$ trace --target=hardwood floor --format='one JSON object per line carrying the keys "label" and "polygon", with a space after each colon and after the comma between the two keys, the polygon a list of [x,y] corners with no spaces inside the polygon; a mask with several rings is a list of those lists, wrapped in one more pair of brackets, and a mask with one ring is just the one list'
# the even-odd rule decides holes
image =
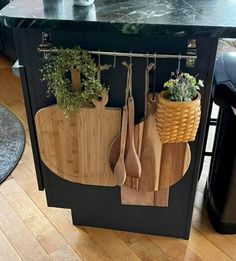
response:
{"label": "hardwood floor", "polygon": [[51,260],[64,261],[83,260],[87,261],[110,260],[141,260],[145,261],[154,260],[215,260],[236,260],[236,235],[221,235],[215,232],[209,223],[203,203],[203,191],[209,165],[209,159],[205,161],[204,172],[199,183],[197,191],[193,216],[191,235],[189,240],[147,235],[86,227],[76,227],[72,225],[70,211],[65,209],[48,208],[46,204],[45,193],[38,191],[27,125],[21,88],[19,79],[13,76],[11,72],[11,62],[4,57],[0,55],[0,104],[7,106],[22,120],[27,136],[27,141],[24,153],[18,165],[10,176],[0,187],[0,261],[35,260]]}

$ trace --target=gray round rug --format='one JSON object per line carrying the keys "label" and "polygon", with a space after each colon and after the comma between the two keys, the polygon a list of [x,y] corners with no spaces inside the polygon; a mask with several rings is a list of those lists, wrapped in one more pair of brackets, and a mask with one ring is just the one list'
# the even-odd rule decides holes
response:
{"label": "gray round rug", "polygon": [[25,142],[25,133],[22,124],[18,118],[9,110],[7,108],[0,105],[0,184],[8,177],[15,167],[20,159],[24,150]]}

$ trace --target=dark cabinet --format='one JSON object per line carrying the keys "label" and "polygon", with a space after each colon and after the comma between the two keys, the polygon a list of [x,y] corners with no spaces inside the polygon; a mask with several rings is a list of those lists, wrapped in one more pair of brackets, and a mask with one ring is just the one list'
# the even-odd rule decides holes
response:
{"label": "dark cabinet", "polygon": [[0,9],[1,9],[5,6],[11,1],[8,0],[1,0],[0,5]]}
{"label": "dark cabinet", "polygon": [[[187,70],[194,74],[198,73],[204,81],[206,86],[202,92],[202,118],[197,139],[190,144],[193,159],[185,176],[176,184],[170,188],[170,199],[168,208],[158,207],[150,207],[121,205],[119,187],[88,186],[70,182],[59,177],[47,168],[40,158],[35,122],[34,118],[37,111],[56,102],[54,98],[47,98],[46,91],[46,85],[40,81],[42,77],[40,70],[42,55],[36,50],[41,41],[42,29],[23,29],[17,28],[15,33],[19,62],[24,68],[21,73],[27,113],[39,187],[41,190],[45,189],[48,206],[70,208],[74,224],[94,226],[154,234],[187,238],[189,237],[196,185],[200,169],[200,162],[203,146],[211,88],[211,84],[217,40],[203,37],[197,37],[197,52],[198,57],[195,68],[191,69],[186,67],[184,62],[181,69]],[[87,50],[98,50],[130,52],[148,52],[153,54],[157,49],[159,53],[186,53],[188,41],[187,37],[171,38],[152,35],[148,37],[133,35],[124,35],[106,32],[79,32],[54,30],[50,32],[53,45],[73,48],[76,44]],[[102,81],[110,86],[109,101],[109,107],[122,107],[124,98],[125,76],[125,71],[120,65],[123,59],[117,59],[117,65],[115,70],[104,73]],[[134,85],[133,93],[136,103],[136,123],[143,117],[144,89],[144,69],[146,65],[146,59],[133,59],[134,69],[133,75]],[[171,71],[175,70],[177,65],[176,60],[163,59],[158,61],[157,86],[156,91],[161,91],[164,82],[169,76]],[[113,63],[112,58],[104,57],[102,63]]]}
{"label": "dark cabinet", "polygon": [[[0,52],[2,52],[11,58],[11,59],[16,60],[16,53],[14,40],[13,33],[12,29],[2,25],[0,25]],[[8,0],[1,0],[0,5],[0,10],[7,5],[10,1]]]}

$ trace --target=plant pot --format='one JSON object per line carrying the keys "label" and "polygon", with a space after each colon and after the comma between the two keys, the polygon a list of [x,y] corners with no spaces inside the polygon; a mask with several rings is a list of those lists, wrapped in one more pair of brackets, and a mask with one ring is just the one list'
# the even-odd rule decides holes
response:
{"label": "plant pot", "polygon": [[197,96],[193,101],[181,102],[172,101],[168,99],[169,93],[168,91],[162,91],[158,96],[158,102],[157,106],[156,117],[157,129],[162,143],[174,143],[183,142],[194,141],[199,126],[201,110],[200,100],[201,96],[199,92]]}

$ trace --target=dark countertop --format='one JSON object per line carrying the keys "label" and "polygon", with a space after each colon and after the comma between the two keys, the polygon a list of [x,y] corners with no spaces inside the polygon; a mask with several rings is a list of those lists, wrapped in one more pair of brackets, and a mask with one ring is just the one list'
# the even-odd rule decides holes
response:
{"label": "dark countertop", "polygon": [[1,11],[1,22],[10,27],[52,29],[73,30],[77,31],[90,30],[116,31],[127,34],[153,34],[181,36],[189,36],[204,35],[214,37],[236,37],[236,0],[147,0],[95,0],[95,4],[89,7],[83,7],[73,6],[73,0],[16,0],[12,2]]}

